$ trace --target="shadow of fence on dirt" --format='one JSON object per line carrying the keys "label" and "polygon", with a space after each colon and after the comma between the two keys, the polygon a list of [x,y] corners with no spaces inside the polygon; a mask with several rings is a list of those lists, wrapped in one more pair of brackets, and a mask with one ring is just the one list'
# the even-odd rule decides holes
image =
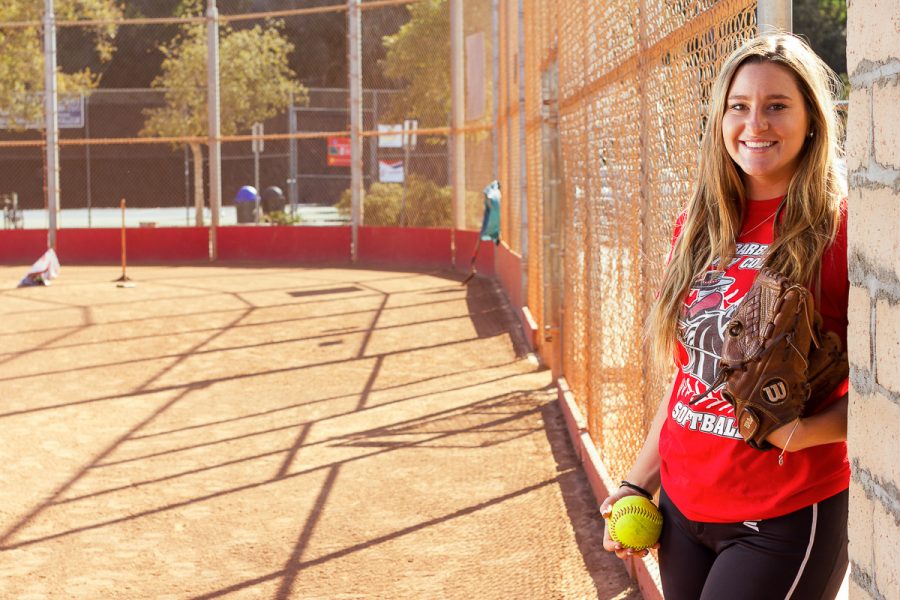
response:
{"label": "shadow of fence on dirt", "polygon": [[[82,353],[86,364],[0,378],[21,383],[42,377],[77,378],[84,372],[134,370],[142,376],[130,389],[109,393],[97,388],[85,398],[16,408],[0,414],[0,420],[126,400],[151,409],[86,460],[49,493],[0,533],[0,551],[16,550],[150,517],[315,474],[323,479],[283,568],[195,597],[214,598],[261,583],[278,580],[277,598],[290,598],[300,576],[306,569],[502,503],[559,482],[558,476],[464,506],[308,559],[308,545],[330,504],[343,501],[333,489],[347,467],[393,453],[420,450],[481,450],[505,444],[540,431],[533,423],[546,401],[546,390],[536,399],[528,387],[490,394],[491,386],[506,385],[527,371],[511,355],[479,356],[478,366],[454,364],[454,350],[472,353],[472,343],[508,334],[520,351],[523,346],[514,329],[518,326],[493,282],[476,279],[463,291],[453,279],[412,288],[413,295],[392,307],[391,300],[407,292],[380,290],[361,280],[349,285],[299,286],[266,289],[266,293],[282,293],[298,301],[254,306],[244,293],[218,289],[209,295],[232,296],[244,306],[216,312],[228,320],[220,324],[116,338],[116,323],[143,324],[166,320],[174,315],[121,318],[100,323],[112,337],[93,341],[84,333],[96,325],[88,308],[75,304],[51,310],[85,310],[81,325],[0,359],[11,361],[50,350]],[[288,375],[301,386],[309,369],[334,369],[347,366],[366,374],[360,389],[331,395],[310,389],[308,397],[298,402],[295,393],[268,399],[262,405],[229,395],[243,388],[250,392],[259,380]],[[317,306],[336,306],[324,317],[368,316],[369,326],[336,327],[279,338],[235,343],[227,336],[245,328],[316,324],[322,315],[280,318],[274,313],[279,307],[307,303],[311,297],[326,301]],[[166,381],[189,360],[204,360],[221,352],[271,352],[271,365],[244,372],[206,376],[201,369],[190,381]],[[139,342],[170,338],[174,335],[192,335],[189,347],[177,352],[151,352],[138,358],[111,349],[117,341]],[[318,355],[302,364],[278,364],[289,344],[325,345],[335,340],[334,347],[356,345],[347,356]],[[312,428],[377,411],[382,422],[368,426],[358,423],[345,432],[312,439]],[[470,331],[453,339],[415,335],[416,327],[453,327],[456,320],[469,320]],[[223,389],[232,414],[204,413],[189,407],[217,392]],[[365,308],[340,311],[341,296],[360,296],[359,289],[380,300]],[[251,467],[259,461],[277,461],[276,469],[229,480],[230,467]],[[402,343],[395,349],[370,350],[374,337],[395,332]],[[439,368],[415,370],[416,359],[438,350],[444,354]],[[430,316],[424,307],[452,306],[464,298],[465,314]],[[302,463],[304,454],[321,448],[333,452],[323,460]],[[203,302],[204,293],[165,297],[167,302]],[[211,488],[194,484],[191,477],[218,473]],[[413,311],[397,322],[380,323],[391,310]],[[174,317],[211,314],[188,308]],[[442,408],[435,398],[455,398],[450,406]],[[208,460],[220,447],[226,460]],[[86,518],[85,505],[103,507]],[[399,410],[398,415],[385,422],[384,411]],[[274,311],[258,322],[254,320],[262,310]],[[170,493],[173,486],[193,493]],[[420,297],[448,295],[424,302]],[[414,413],[402,408],[422,404]],[[128,300],[107,305],[125,306]],[[339,457],[334,451],[354,453]],[[460,401],[470,394],[477,400]],[[293,434],[287,442],[278,437]],[[41,527],[30,528],[41,518]]]}

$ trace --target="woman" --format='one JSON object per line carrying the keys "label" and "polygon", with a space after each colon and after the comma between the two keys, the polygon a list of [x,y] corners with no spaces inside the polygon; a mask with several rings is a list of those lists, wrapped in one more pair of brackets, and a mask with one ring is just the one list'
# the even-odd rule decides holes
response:
{"label": "woman", "polygon": [[[665,599],[816,599],[835,597],[847,567],[847,499],[850,473],[846,447],[847,380],[826,398],[810,398],[811,414],[773,431],[766,440],[776,448],[761,452],[745,443],[735,428],[733,411],[717,390],[704,394],[713,383],[725,326],[763,264],[816,289],[816,309],[822,314],[825,328],[836,332],[846,345],[847,309],[846,191],[835,166],[839,156],[832,92],[835,75],[801,40],[788,34],[767,34],[747,42],[727,59],[714,86],[700,157],[698,186],[684,213],[676,220],[674,241],[658,298],[649,318],[648,333],[660,365],[669,370],[674,355],[677,367],[673,384],[661,402],[641,452],[622,486],[600,505],[605,516],[618,498],[657,491],[665,523],[658,548]],[[629,554],[607,536],[603,546],[621,556]]]}

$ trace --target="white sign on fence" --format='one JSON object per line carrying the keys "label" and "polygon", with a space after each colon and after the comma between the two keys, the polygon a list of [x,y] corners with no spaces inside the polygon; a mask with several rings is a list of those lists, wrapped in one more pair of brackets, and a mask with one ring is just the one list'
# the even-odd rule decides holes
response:
{"label": "white sign on fence", "polygon": [[418,127],[418,123],[417,119],[405,119],[403,125],[403,141],[407,149],[413,149],[416,147],[417,139],[417,135],[416,131]]}
{"label": "white sign on fence", "polygon": [[60,128],[83,128],[85,123],[84,94],[76,94],[78,95],[59,96],[58,101],[58,122]]}
{"label": "white sign on fence", "polygon": [[[259,137],[255,137],[251,140],[252,152],[257,155],[264,151],[264,140]],[[260,122],[254,122],[251,127],[251,135],[256,136],[264,136],[264,125]]]}
{"label": "white sign on fence", "polygon": [[402,148],[403,136],[403,124],[378,124],[378,130],[379,134],[378,141],[378,148]]}
{"label": "white sign on fence", "polygon": [[[84,94],[59,95],[58,100],[58,128],[83,128],[85,123],[85,101]],[[42,121],[26,121],[20,118],[12,118],[13,127],[6,113],[0,111],[0,129],[20,128],[29,129],[43,129],[46,124]],[[43,93],[34,94],[34,103],[43,103]]]}
{"label": "white sign on fence", "polygon": [[379,181],[386,183],[402,183],[404,180],[404,168],[402,160],[379,160]]}

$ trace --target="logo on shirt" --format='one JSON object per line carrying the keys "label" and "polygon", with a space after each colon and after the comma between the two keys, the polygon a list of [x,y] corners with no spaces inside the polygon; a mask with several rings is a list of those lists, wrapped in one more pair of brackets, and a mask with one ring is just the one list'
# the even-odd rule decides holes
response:
{"label": "logo on shirt", "polygon": [[[714,269],[706,272],[703,278],[693,282],[687,296],[683,313],[679,322],[679,333],[685,354],[681,369],[687,377],[683,378],[679,393],[683,396],[687,394],[696,395],[706,392],[715,380],[719,360],[724,343],[725,328],[736,312],[740,302],[751,283],[736,285],[735,273]],[[738,243],[735,248],[735,255],[727,267],[737,266],[737,273],[759,269],[762,265],[768,244],[752,243]],[[732,412],[729,404],[711,394],[701,403],[707,409],[718,406],[720,411]],[[775,386],[769,391],[775,402],[787,392]],[[713,266],[719,263],[715,260]]]}
{"label": "logo on shirt", "polygon": [[[735,256],[731,260],[725,270],[729,269],[740,262],[738,269],[743,270],[758,270],[762,268],[765,262],[764,255],[768,248],[768,244],[764,244],[752,242],[736,243]],[[712,263],[713,268],[717,267],[719,262],[717,257]]]}
{"label": "logo on shirt", "polygon": [[724,330],[737,308],[737,304],[730,302],[729,290],[736,280],[720,271],[713,270],[707,272],[703,279],[693,284],[689,292],[687,305],[680,321],[680,331],[683,345],[687,353],[687,361],[681,369],[708,387],[715,379],[717,365],[724,341]]}
{"label": "logo on shirt", "polygon": [[719,414],[695,411],[683,402],[677,402],[671,414],[672,419],[679,425],[692,431],[696,431],[717,436],[739,440],[743,439],[736,425],[735,418],[728,414]]}

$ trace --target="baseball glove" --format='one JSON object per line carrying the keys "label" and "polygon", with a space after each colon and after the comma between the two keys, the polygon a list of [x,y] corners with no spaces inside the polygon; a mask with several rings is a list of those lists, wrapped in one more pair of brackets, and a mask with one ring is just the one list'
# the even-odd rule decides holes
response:
{"label": "baseball glove", "polygon": [[849,365],[847,352],[843,347],[839,336],[834,332],[821,329],[821,318],[817,313],[814,320],[815,332],[814,340],[818,340],[818,346],[814,346],[810,351],[808,371],[808,380],[810,387],[809,400],[804,409],[802,416],[813,414],[821,403],[826,400],[839,384],[849,376]]}
{"label": "baseball glove", "polygon": [[772,447],[765,439],[775,429],[801,416],[810,394],[808,375],[810,347],[816,345],[813,304],[809,290],[803,286],[792,282],[776,271],[765,268],[760,271],[734,316],[726,326],[722,354],[718,364],[718,376],[710,391],[723,381],[722,397],[733,406],[738,430],[745,441],[758,450]]}

